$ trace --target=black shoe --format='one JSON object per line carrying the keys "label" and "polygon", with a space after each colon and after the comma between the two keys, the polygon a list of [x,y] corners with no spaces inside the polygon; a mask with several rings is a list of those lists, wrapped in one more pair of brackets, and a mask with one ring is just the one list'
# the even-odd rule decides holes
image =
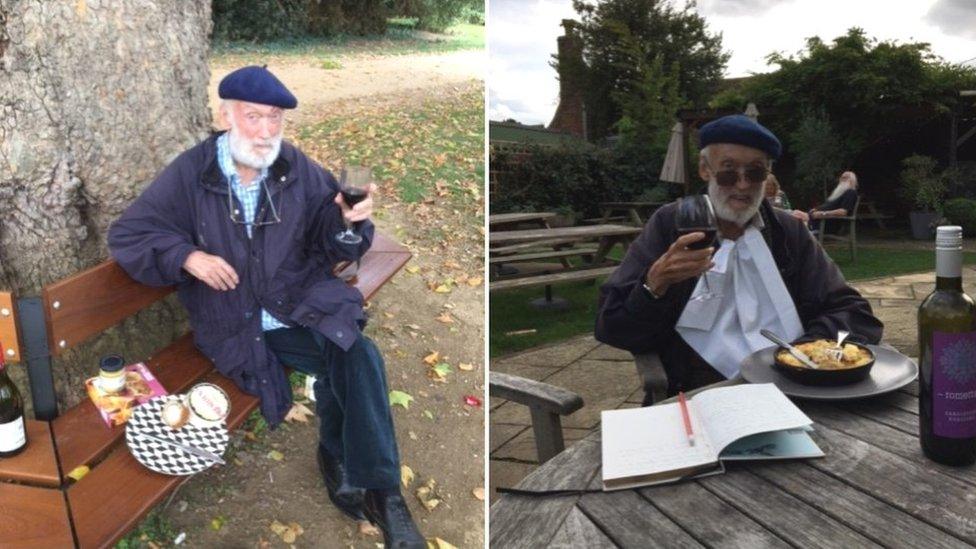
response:
{"label": "black shoe", "polygon": [[370,521],[379,526],[383,533],[385,549],[426,549],[427,543],[415,524],[402,495],[397,491],[366,490],[364,510]]}
{"label": "black shoe", "polygon": [[335,506],[352,519],[359,521],[366,519],[363,509],[364,494],[365,490],[348,485],[343,465],[320,447],[317,453],[319,468],[325,482],[329,497]]}

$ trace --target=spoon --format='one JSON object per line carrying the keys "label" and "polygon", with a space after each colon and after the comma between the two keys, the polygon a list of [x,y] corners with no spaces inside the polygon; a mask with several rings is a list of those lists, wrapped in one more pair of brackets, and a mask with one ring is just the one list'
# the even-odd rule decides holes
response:
{"label": "spoon", "polygon": [[812,369],[819,369],[819,366],[814,362],[804,353],[778,336],[765,329],[761,329],[760,333],[769,340],[784,348],[802,363],[806,366]]}

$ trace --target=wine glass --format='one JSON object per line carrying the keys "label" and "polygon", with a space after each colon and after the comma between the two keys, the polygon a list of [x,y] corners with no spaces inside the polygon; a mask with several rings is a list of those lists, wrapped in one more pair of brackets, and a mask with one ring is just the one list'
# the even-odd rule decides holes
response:
{"label": "wine glass", "polygon": [[[344,167],[340,174],[340,191],[344,201],[350,208],[367,198],[372,180],[372,173],[370,168],[358,165],[352,165]],[[354,232],[351,224],[346,223],[346,229],[336,235],[336,240],[344,244],[355,245],[362,242],[362,237]]]}
{"label": "wine glass", "polygon": [[[678,202],[676,220],[677,232],[679,236],[696,232],[701,232],[706,235],[703,239],[688,245],[688,249],[700,250],[716,245],[717,241],[718,229],[714,209],[707,194],[683,196]],[[713,297],[706,272],[702,274],[705,284],[705,292],[693,299],[708,299]]]}

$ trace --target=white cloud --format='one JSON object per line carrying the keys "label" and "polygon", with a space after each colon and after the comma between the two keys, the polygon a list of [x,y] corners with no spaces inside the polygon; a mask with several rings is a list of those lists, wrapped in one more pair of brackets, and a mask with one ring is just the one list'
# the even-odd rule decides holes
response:
{"label": "white cloud", "polygon": [[948,34],[976,40],[976,7],[972,0],[937,0],[924,18]]}

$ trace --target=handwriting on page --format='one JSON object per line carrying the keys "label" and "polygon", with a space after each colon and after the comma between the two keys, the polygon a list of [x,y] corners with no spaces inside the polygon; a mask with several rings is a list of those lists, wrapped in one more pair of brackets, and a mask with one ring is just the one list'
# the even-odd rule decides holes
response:
{"label": "handwriting on page", "polygon": [[811,420],[790,402],[785,395],[771,384],[757,384],[714,389],[700,393],[693,398],[696,410],[712,444],[719,452],[727,445],[742,437],[764,432],[798,428],[810,424]]}
{"label": "handwriting on page", "polygon": [[[630,410],[619,410],[603,414],[603,434],[604,478],[616,478],[644,474],[649,474],[712,463],[717,460],[717,454],[703,437],[696,437],[696,444],[692,447],[688,441],[679,407],[675,404],[651,408],[637,408]],[[703,427],[692,408],[691,418],[695,432],[700,433]]]}

